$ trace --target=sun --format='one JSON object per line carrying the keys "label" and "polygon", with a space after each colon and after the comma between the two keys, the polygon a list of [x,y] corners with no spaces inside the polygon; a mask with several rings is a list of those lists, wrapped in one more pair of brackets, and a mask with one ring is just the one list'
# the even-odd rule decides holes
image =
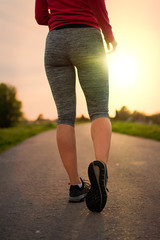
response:
{"label": "sun", "polygon": [[116,52],[112,54],[112,56],[107,55],[108,61],[107,59],[109,66],[109,70],[110,78],[117,84],[124,89],[131,87],[135,82],[136,81],[139,70],[138,69],[138,62],[134,54],[121,52]]}

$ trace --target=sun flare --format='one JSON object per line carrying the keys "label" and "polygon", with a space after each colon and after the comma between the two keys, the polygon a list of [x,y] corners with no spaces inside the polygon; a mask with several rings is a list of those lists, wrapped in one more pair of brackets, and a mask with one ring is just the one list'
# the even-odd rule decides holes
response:
{"label": "sun flare", "polygon": [[109,71],[111,78],[114,81],[121,87],[124,88],[128,88],[132,86],[136,80],[139,71],[138,68],[138,64],[135,57],[130,53],[116,53],[108,57],[109,67]]}

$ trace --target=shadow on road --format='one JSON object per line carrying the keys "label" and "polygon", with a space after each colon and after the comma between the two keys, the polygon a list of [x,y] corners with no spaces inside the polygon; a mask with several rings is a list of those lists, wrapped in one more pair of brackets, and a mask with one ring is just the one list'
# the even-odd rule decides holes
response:
{"label": "shadow on road", "polygon": [[94,239],[98,240],[107,239],[105,236],[104,224],[105,218],[105,216],[102,212],[101,214],[97,213],[93,213],[88,210],[84,202],[82,203],[68,203],[64,209],[61,213],[61,215],[57,217],[55,216],[54,222],[54,226],[52,230],[52,234],[51,238],[54,239],[72,239],[77,240],[88,239]]}

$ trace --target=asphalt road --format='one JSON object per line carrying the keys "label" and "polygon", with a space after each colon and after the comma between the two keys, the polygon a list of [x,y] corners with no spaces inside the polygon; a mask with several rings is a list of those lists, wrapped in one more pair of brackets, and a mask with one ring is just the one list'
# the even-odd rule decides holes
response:
{"label": "asphalt road", "polygon": [[[106,208],[100,213],[93,213],[88,210],[84,202],[75,204],[73,203],[68,203],[68,179],[60,160],[55,139],[55,130],[51,130],[43,133],[31,138],[16,146],[4,152],[0,156],[0,240],[36,240],[38,239],[51,240],[135,240],[139,239],[146,240],[156,240],[160,239],[160,142],[113,133],[110,157],[108,166],[109,172],[109,182],[108,187],[110,191],[108,197],[108,202]],[[81,176],[86,179],[88,165],[91,161],[95,160],[90,135],[90,124],[76,126],[79,171]]]}

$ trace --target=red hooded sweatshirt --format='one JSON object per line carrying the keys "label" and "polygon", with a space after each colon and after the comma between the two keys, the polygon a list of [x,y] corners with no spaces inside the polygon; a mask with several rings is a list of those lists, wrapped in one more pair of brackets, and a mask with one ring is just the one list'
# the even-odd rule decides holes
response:
{"label": "red hooded sweatshirt", "polygon": [[38,24],[43,25],[48,25],[49,27],[49,31],[56,28],[64,25],[73,24],[83,24],[92,26],[102,30],[106,42],[110,42],[114,40],[114,37],[112,32],[112,28],[109,21],[108,14],[107,10],[106,9],[105,0],[36,0],[35,7],[35,17]]}

